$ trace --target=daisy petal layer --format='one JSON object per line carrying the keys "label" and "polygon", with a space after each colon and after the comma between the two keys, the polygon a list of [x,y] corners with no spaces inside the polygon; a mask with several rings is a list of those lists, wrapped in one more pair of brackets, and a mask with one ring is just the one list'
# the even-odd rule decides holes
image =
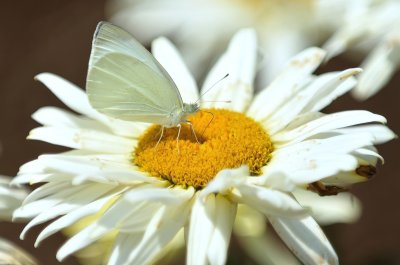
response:
{"label": "daisy petal layer", "polygon": [[300,142],[303,140],[321,133],[328,132],[332,130],[360,124],[373,122],[386,123],[386,119],[382,116],[367,111],[356,110],[352,111],[347,111],[339,112],[323,116],[317,119],[315,119],[298,127],[288,131],[284,131],[272,136],[275,143],[280,143],[284,144]]}
{"label": "daisy petal layer", "polygon": [[299,115],[305,113],[318,111],[328,105],[339,96],[345,93],[355,86],[356,82],[352,76],[361,72],[361,70],[357,68],[353,69],[349,69],[339,73],[331,73],[325,74],[313,79],[310,83],[306,85],[296,94],[283,105],[278,108],[275,112],[266,119],[261,122],[270,134],[274,134],[285,128],[289,123]]}
{"label": "daisy petal layer", "polygon": [[118,196],[118,194],[114,194],[94,201],[88,204],[69,212],[63,216],[54,221],[45,228],[38,236],[35,243],[35,247],[39,246],[41,241],[54,234],[72,225],[77,222],[81,219],[87,216],[93,215],[100,211],[114,196]]}
{"label": "daisy petal layer", "polygon": [[189,211],[188,203],[184,203],[183,205],[176,207],[163,207],[159,217],[157,212],[148,225],[141,241],[131,253],[126,261],[120,256],[122,263],[114,263],[117,264],[148,264],[173,238],[178,232],[184,224],[187,218]]}
{"label": "daisy petal layer", "polygon": [[129,139],[122,137],[92,130],[56,127],[40,127],[31,131],[27,138],[33,140],[41,140],[53,144],[78,149],[82,149],[92,151],[110,153],[127,153],[131,152],[133,147],[137,144],[136,140]]}
{"label": "daisy petal layer", "polygon": [[[373,139],[368,133],[358,133],[360,134],[340,135],[324,139],[313,139],[290,145],[284,148],[278,149],[273,153],[273,157],[267,166],[263,169],[264,175],[260,178],[266,183],[270,182],[269,178],[274,178],[274,174],[281,173],[298,185],[309,183],[337,174],[342,171],[351,171],[356,169],[359,164],[356,158],[350,153],[362,147],[372,145]],[[336,160],[336,164],[331,162]],[[332,150],[327,153],[326,150]]]}
{"label": "daisy petal layer", "polygon": [[309,48],[291,59],[286,67],[283,71],[268,87],[263,90],[256,96],[249,109],[247,114],[256,120],[261,122],[268,119],[274,112],[282,106],[295,94],[310,82],[312,73],[320,64],[325,56],[325,52],[318,48]]}

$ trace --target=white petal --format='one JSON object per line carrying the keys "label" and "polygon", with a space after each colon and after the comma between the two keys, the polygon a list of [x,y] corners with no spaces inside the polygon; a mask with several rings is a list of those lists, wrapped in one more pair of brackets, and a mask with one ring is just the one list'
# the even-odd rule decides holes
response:
{"label": "white petal", "polygon": [[178,51],[168,39],[161,37],[152,42],[152,52],[154,56],[171,76],[178,88],[184,102],[189,103],[197,101],[199,98],[198,88],[194,79],[190,73]]}
{"label": "white petal", "polygon": [[209,247],[210,241],[213,235],[214,227],[214,222],[215,218],[218,213],[216,213],[216,202],[215,195],[212,194],[203,199],[198,197],[195,201],[193,205],[190,219],[189,230],[187,245],[187,265],[206,265],[208,262],[207,258],[207,254]]}
{"label": "white petal", "polygon": [[[67,161],[72,159],[79,167],[79,163],[84,164],[96,164],[97,168],[101,168],[105,165],[113,164],[114,168],[116,166],[121,169],[121,166],[130,169],[130,171],[136,172],[137,168],[131,165],[131,155],[111,154],[93,154],[90,152],[79,150],[71,150],[61,154],[46,156],[42,156],[21,166],[18,176],[14,178],[12,184],[33,184],[43,182],[52,182],[67,181],[71,182],[75,185],[78,185],[86,181],[108,182],[113,179],[117,178],[122,179],[121,175],[114,175],[108,180],[103,177],[105,176],[95,175],[90,176],[82,175],[86,172],[78,171],[77,173],[75,170],[73,175],[59,172],[64,172],[64,168],[54,167],[53,161],[50,161],[50,167],[46,161],[48,157],[52,158],[56,157],[56,160],[66,158]],[[139,174],[127,174],[128,172],[121,174],[126,177],[129,175],[135,180],[134,176]],[[117,170],[120,174],[121,170]]]}
{"label": "white petal", "polygon": [[113,230],[109,227],[97,227],[96,222],[86,227],[71,238],[57,251],[56,257],[59,262],[63,261],[66,257],[79,250],[84,248],[92,243],[108,232]]}
{"label": "white petal", "polygon": [[109,259],[107,264],[110,265],[119,265],[123,264],[123,262],[127,261],[132,251],[132,249],[135,249],[138,244],[143,236],[143,233],[133,233],[135,234],[127,233],[129,234],[123,233],[119,233],[114,242],[114,246],[112,250],[111,255]]}
{"label": "white petal", "polygon": [[397,135],[391,130],[386,126],[382,125],[362,125],[364,126],[359,126],[334,130],[334,132],[337,132],[341,134],[348,134],[353,133],[357,134],[362,132],[371,134],[373,138],[373,144],[381,144],[389,141],[395,138],[397,138]]}
{"label": "white petal", "polygon": [[43,155],[39,157],[40,161],[44,164],[49,171],[55,171],[66,174],[71,174],[71,180],[78,184],[86,179],[90,180],[102,182],[115,185],[119,183],[133,184],[139,182],[149,182],[162,183],[162,181],[158,179],[147,175],[143,172],[139,171],[138,168],[127,160],[113,161],[106,157],[98,156],[86,156],[64,155]]}
{"label": "white petal", "polygon": [[298,115],[297,117],[296,117],[289,123],[285,129],[287,131],[289,131],[300,126],[317,119],[323,116],[326,116],[326,114],[319,112],[309,112]]}
{"label": "white petal", "polygon": [[[202,95],[203,107],[210,108],[224,108],[242,112],[248,107],[252,98],[253,90],[253,83],[256,69],[257,47],[256,34],[254,30],[248,29],[243,29],[236,34],[232,39],[227,51],[219,60],[210,72],[205,81],[201,91]],[[227,101],[228,99],[232,103],[218,102],[206,102],[209,101]],[[227,74],[230,75],[218,83],[217,82]]]}
{"label": "white petal", "polygon": [[298,202],[304,207],[308,207],[312,210],[312,215],[320,225],[328,225],[339,222],[350,223],[356,222],[359,218],[361,214],[361,203],[356,197],[349,193],[343,192],[333,196],[320,196],[313,192],[307,190],[301,189],[297,189],[292,192]]}
{"label": "white petal", "polygon": [[333,135],[329,135],[329,137],[321,137],[313,139],[308,139],[303,141],[282,146],[273,151],[273,158],[277,156],[287,157],[291,155],[294,156],[298,156],[300,151],[306,151],[300,155],[304,155],[306,158],[310,154],[322,154],[325,152],[329,151],[330,154],[341,153],[349,153],[360,148],[367,146],[371,146],[374,140],[374,136],[367,131],[355,130],[354,132],[350,133]]}
{"label": "white petal", "polygon": [[51,195],[56,194],[62,191],[65,191],[66,186],[70,185],[66,182],[62,181],[56,181],[58,182],[46,183],[44,184],[39,187],[31,192],[26,198],[24,201],[24,205],[41,199]]}
{"label": "white petal", "polygon": [[313,97],[312,99],[303,110],[303,113],[320,111],[321,110],[330,104],[338,97],[346,93],[356,85],[356,80],[353,76],[363,72],[361,68],[352,68],[343,71],[339,73],[329,73],[321,75],[320,77],[326,76],[327,77],[331,76],[327,82],[318,91]]}
{"label": "white petal", "polygon": [[105,221],[111,230],[114,225],[114,228],[118,228],[120,232],[135,233],[141,232],[145,231],[148,224],[152,217],[158,211],[162,208],[162,203],[149,203],[145,201],[137,202],[132,202],[126,199],[126,195],[138,189],[141,189],[141,187],[136,187],[133,189],[125,191],[118,201],[113,204],[101,218],[97,224],[101,226]]}
{"label": "white petal", "polygon": [[355,68],[357,69],[349,69],[340,73],[329,73],[318,77],[303,89],[296,94],[272,114],[269,118],[264,120],[263,124],[267,131],[272,135],[281,130],[293,120],[301,113],[312,111],[312,112],[317,111],[329,104],[338,96],[352,88],[355,84],[355,79],[347,79],[360,72],[362,70]]}
{"label": "white petal", "polygon": [[31,131],[27,139],[39,140],[58,145],[79,149],[108,153],[122,153],[126,154],[132,152],[138,141],[106,133],[90,130],[56,127],[39,127]]}
{"label": "white petal", "polygon": [[217,174],[207,185],[200,194],[201,198],[205,199],[204,198],[213,193],[218,193],[223,194],[229,191],[230,189],[235,187],[241,183],[243,183],[246,178],[249,174],[249,170],[248,166],[242,166],[236,169],[226,169],[219,172]]}
{"label": "white petal", "polygon": [[15,176],[12,183],[10,184],[14,186],[15,185],[30,184],[34,185],[32,184],[40,183],[41,181],[41,179],[51,176],[53,174],[22,174]]}
{"label": "white petal", "polygon": [[125,195],[125,198],[129,201],[133,203],[142,201],[151,202],[159,202],[163,204],[173,205],[174,204],[180,204],[184,201],[188,201],[194,194],[194,190],[191,186],[187,189],[174,188],[170,189],[166,188],[155,188],[153,187],[151,188],[135,189]]}
{"label": "white petal", "polygon": [[340,135],[324,139],[312,139],[285,147],[277,149],[272,155],[272,159],[263,169],[263,176],[259,176],[259,181],[265,179],[267,184],[269,178],[273,178],[275,174],[280,173],[287,177],[296,184],[310,183],[321,179],[330,176],[337,174],[341,171],[351,171],[356,169],[359,164],[357,158],[350,153],[362,147],[372,145],[372,137],[367,133],[361,133],[357,134]]}
{"label": "white petal", "polygon": [[35,76],[35,80],[37,80],[41,82],[45,85],[66,105],[71,109],[81,114],[94,118],[98,116],[98,112],[95,111],[90,105],[85,92],[75,85],[61,77],[50,73],[42,73]]}
{"label": "white petal", "polygon": [[364,100],[374,95],[384,86],[385,86],[398,68],[400,64],[400,35],[395,36],[390,36],[371,53],[361,67],[365,70],[360,76],[357,87],[352,92],[355,97],[360,100]]}
{"label": "white petal", "polygon": [[320,64],[326,52],[318,48],[309,48],[291,59],[283,72],[266,88],[256,96],[247,113],[250,116],[259,121],[265,120],[301,89],[308,83],[310,82],[311,74]]}
{"label": "white petal", "polygon": [[56,107],[43,107],[32,114],[32,118],[39,123],[46,126],[77,128],[86,129],[90,129],[100,131],[110,131],[107,127],[96,121],[83,116],[79,116],[72,113]]}
{"label": "white petal", "polygon": [[384,163],[384,160],[382,156],[377,153],[377,149],[375,147],[371,146],[366,146],[368,147],[360,148],[351,153],[354,154],[356,156],[359,161],[359,164],[362,165],[369,165],[376,166],[378,159],[381,160],[382,163]]}
{"label": "white petal", "polygon": [[272,140],[276,143],[277,142],[285,142],[290,141],[291,143],[295,142],[299,142],[305,139],[314,135],[332,130],[364,123],[375,122],[386,123],[386,119],[382,116],[367,111],[355,110],[353,111],[347,111],[339,112],[323,116],[317,119],[311,121],[303,125],[289,131],[285,131],[272,136]]}
{"label": "white petal", "polygon": [[145,201],[141,202],[133,203],[131,202],[127,202],[130,203],[125,206],[121,205],[117,208],[118,207],[111,209],[114,214],[121,215],[121,212],[125,212],[128,205],[129,209],[129,214],[125,215],[121,218],[119,223],[118,228],[121,233],[136,234],[141,234],[146,230],[151,219],[160,209],[164,209],[164,206],[170,207],[168,204],[154,203],[148,203]]}
{"label": "white petal", "polygon": [[[86,227],[73,236],[61,247],[57,253],[57,259],[60,261],[71,254],[91,244],[100,238],[108,232],[116,230],[121,223],[131,212],[135,211],[134,205],[121,197],[95,222]],[[154,214],[152,210],[151,215],[143,216],[145,218],[147,217],[149,221]],[[141,229],[145,230],[145,226]]]}
{"label": "white petal", "polygon": [[215,208],[216,214],[214,223],[215,227],[211,238],[210,243],[207,254],[210,265],[225,265],[233,224],[235,219],[237,204],[232,202],[225,198],[221,194],[216,196]]}
{"label": "white petal", "polygon": [[[88,185],[83,185],[79,186],[79,189],[74,189],[74,193],[68,196],[63,197],[58,203],[48,207],[49,208],[42,208],[40,213],[36,217],[32,219],[24,229],[21,234],[21,238],[24,238],[27,231],[32,227],[50,220],[54,218],[72,211],[78,208],[91,202],[106,193],[113,189],[113,187],[109,185],[90,184]],[[27,207],[28,205],[23,207]]]}
{"label": "white petal", "polygon": [[[62,201],[63,196],[70,196],[77,190],[79,190],[79,187],[75,187],[70,189],[67,189],[69,185],[66,183],[58,183],[51,185],[55,188],[51,189],[51,193],[44,192],[44,195],[50,195],[38,201],[34,201],[25,205],[24,204],[14,212],[13,219],[22,218],[31,218],[39,214],[44,209],[52,206]],[[29,194],[26,200],[30,201],[29,200]]]}
{"label": "white petal", "polygon": [[149,223],[142,239],[138,245],[130,254],[128,260],[119,263],[125,265],[134,264],[147,264],[156,257],[156,256],[174,237],[184,225],[189,213],[189,206],[186,201],[177,207],[165,206],[164,211],[158,218],[156,213]]}
{"label": "white petal", "polygon": [[39,245],[41,241],[63,229],[74,224],[79,220],[85,217],[90,215],[95,214],[101,210],[114,196],[119,195],[116,193],[92,202],[72,211],[52,222],[39,234],[37,238],[35,243],[35,247]]}
{"label": "white petal", "polygon": [[338,264],[338,258],[334,250],[323,232],[313,218],[309,217],[301,219],[282,218],[274,217],[269,217],[269,220],[277,233],[296,256],[305,264],[310,265],[314,264],[316,265],[327,264],[331,265]]}
{"label": "white petal", "polygon": [[19,169],[19,174],[34,173],[40,174],[45,172],[45,165],[44,165],[37,159],[28,162],[22,165]]}
{"label": "white petal", "polygon": [[266,215],[274,215],[291,217],[295,217],[304,216],[308,211],[300,206],[291,196],[283,192],[278,191],[267,188],[261,187],[254,185],[241,185],[236,188],[240,191],[240,197],[236,199],[241,203],[248,205]]}

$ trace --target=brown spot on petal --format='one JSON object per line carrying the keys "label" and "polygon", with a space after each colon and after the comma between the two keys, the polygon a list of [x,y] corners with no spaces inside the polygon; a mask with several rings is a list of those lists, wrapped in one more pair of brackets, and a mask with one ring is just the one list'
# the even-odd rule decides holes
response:
{"label": "brown spot on petal", "polygon": [[348,189],[346,188],[336,186],[332,185],[326,185],[319,181],[317,181],[308,185],[307,189],[314,192],[318,193],[321,196],[328,196],[337,195],[338,193],[348,191]]}
{"label": "brown spot on petal", "polygon": [[376,172],[377,172],[376,167],[369,165],[361,165],[363,166],[359,166],[356,170],[356,173],[359,175],[367,178],[371,178],[375,176]]}

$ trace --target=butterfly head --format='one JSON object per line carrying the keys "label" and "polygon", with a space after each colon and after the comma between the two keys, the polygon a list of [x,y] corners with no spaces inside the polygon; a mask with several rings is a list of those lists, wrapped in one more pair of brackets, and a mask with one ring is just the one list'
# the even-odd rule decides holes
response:
{"label": "butterfly head", "polygon": [[199,111],[200,107],[199,103],[192,103],[188,104],[184,103],[183,106],[183,112],[188,115],[193,114]]}

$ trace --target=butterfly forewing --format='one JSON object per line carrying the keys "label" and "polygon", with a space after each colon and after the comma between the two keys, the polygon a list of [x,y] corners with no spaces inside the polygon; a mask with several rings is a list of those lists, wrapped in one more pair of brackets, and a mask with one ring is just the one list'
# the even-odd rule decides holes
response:
{"label": "butterfly forewing", "polygon": [[89,67],[87,81],[87,92],[91,105],[97,110],[109,116],[124,120],[133,121],[140,121],[165,125],[169,123],[168,118],[169,114],[176,108],[182,108],[183,104],[180,94],[176,86],[168,74],[163,68],[146,49],[137,42],[130,34],[119,28],[107,22],[100,22],[97,28],[94,38]]}

